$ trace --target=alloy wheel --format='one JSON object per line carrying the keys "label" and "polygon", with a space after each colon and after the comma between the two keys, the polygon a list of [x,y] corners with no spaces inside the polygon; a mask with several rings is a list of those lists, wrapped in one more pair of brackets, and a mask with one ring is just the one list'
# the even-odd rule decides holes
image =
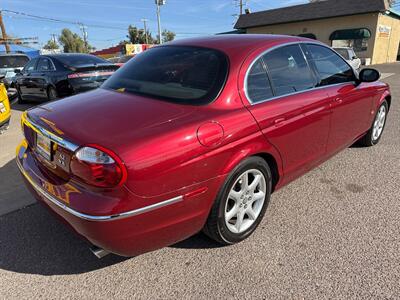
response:
{"label": "alloy wheel", "polygon": [[377,114],[374,122],[372,136],[372,140],[375,141],[379,139],[383,131],[386,120],[386,107],[383,105],[382,105],[379,110]]}
{"label": "alloy wheel", "polygon": [[242,233],[249,229],[257,219],[261,212],[263,207],[266,195],[266,182],[264,174],[260,171],[256,169],[252,169],[246,171],[239,176],[233,185],[229,193],[227,201],[226,201],[224,213],[225,223],[228,229],[233,233]]}

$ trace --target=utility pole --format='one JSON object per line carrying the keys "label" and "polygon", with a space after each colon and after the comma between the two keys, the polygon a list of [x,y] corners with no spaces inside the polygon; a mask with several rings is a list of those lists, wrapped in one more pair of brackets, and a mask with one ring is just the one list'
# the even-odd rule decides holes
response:
{"label": "utility pole", "polygon": [[144,23],[144,27],[145,39],[147,45],[148,43],[148,38],[147,27],[147,23],[148,19],[142,19],[140,20]]}
{"label": "utility pole", "polygon": [[8,37],[6,33],[5,25],[4,24],[2,15],[2,11],[0,9],[0,25],[2,36],[3,41],[5,46],[6,53],[10,53],[10,47],[8,43]]}
{"label": "utility pole", "polygon": [[56,38],[56,34],[52,33],[54,34],[50,34],[54,43],[57,44]]}
{"label": "utility pole", "polygon": [[243,7],[244,3],[243,5],[243,0],[240,0],[239,4],[240,10],[240,15],[244,14],[243,13]]}
{"label": "utility pole", "polygon": [[161,27],[160,12],[160,8],[161,6],[166,4],[166,0],[155,0],[155,1],[157,8],[157,14],[158,26],[159,44],[162,44],[162,36]]}
{"label": "utility pole", "polygon": [[82,23],[78,23],[79,26],[82,32],[84,43],[86,53],[87,51],[88,53],[88,35],[86,29],[87,27]]}

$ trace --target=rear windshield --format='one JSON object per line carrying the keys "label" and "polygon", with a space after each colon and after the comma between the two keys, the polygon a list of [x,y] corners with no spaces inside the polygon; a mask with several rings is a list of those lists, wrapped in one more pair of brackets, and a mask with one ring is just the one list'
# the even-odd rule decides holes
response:
{"label": "rear windshield", "polygon": [[29,58],[25,56],[0,56],[0,68],[16,68],[23,67],[29,60]]}
{"label": "rear windshield", "polygon": [[150,49],[132,59],[122,68],[107,80],[102,86],[103,88],[115,90],[157,98],[178,103],[195,104],[203,104],[211,102],[217,97],[223,86],[228,72],[228,59],[223,53],[212,49],[181,46],[162,46]]}
{"label": "rear windshield", "polygon": [[62,56],[57,56],[56,58],[62,63],[67,66],[73,67],[77,67],[82,65],[93,64],[99,64],[110,63],[105,60],[101,58],[97,57],[93,55],[64,55]]}
{"label": "rear windshield", "polygon": [[346,49],[333,49],[337,52],[344,58],[347,60],[349,59],[349,57],[348,50]]}

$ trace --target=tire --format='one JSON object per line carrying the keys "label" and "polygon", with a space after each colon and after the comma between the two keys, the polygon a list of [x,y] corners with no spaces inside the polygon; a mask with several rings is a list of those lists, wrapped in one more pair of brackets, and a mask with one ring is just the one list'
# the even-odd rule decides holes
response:
{"label": "tire", "polygon": [[52,86],[49,86],[47,90],[47,99],[50,101],[56,100],[58,97],[56,89]]}
{"label": "tire", "polygon": [[[370,147],[375,145],[378,144],[382,136],[386,123],[388,111],[388,104],[386,100],[380,105],[380,106],[377,111],[372,125],[368,132],[359,140],[357,144],[364,147]],[[384,113],[383,118],[382,120],[382,112]]]}
{"label": "tire", "polygon": [[[224,245],[228,245],[240,242],[250,236],[255,230],[261,221],[264,215],[270,199],[272,184],[272,178],[270,169],[267,163],[261,157],[250,157],[241,162],[229,175],[221,189],[213,206],[203,229],[204,233],[217,242]],[[249,189],[245,188],[245,182],[246,175]],[[263,198],[260,192],[264,193]],[[255,189],[251,191],[255,184]],[[242,217],[243,222],[239,222]]]}

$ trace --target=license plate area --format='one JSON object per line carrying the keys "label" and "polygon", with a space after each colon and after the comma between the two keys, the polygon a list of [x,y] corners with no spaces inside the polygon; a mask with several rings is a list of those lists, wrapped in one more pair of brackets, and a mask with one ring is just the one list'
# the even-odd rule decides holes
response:
{"label": "license plate area", "polygon": [[51,161],[52,159],[52,150],[51,152],[52,146],[52,142],[50,139],[43,135],[39,133],[37,133],[36,136],[36,152],[42,157],[48,161]]}

